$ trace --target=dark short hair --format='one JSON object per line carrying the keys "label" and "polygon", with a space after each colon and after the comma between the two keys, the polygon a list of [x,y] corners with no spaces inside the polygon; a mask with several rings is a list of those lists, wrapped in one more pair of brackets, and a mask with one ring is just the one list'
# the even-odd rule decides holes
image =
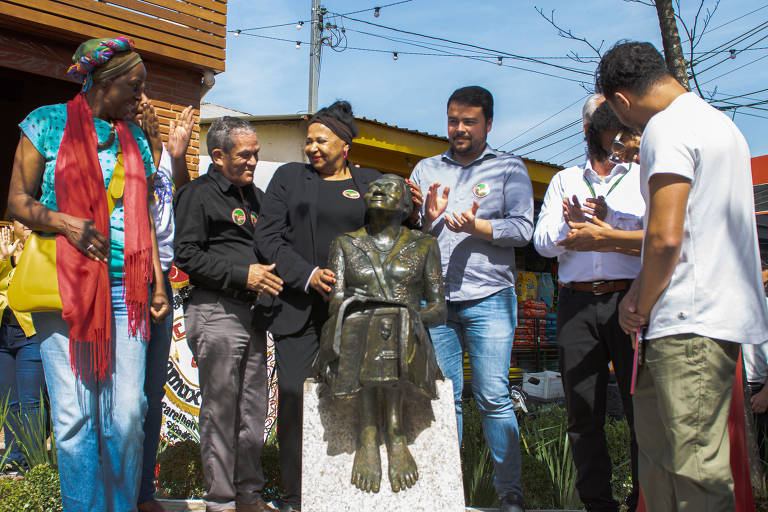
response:
{"label": "dark short hair", "polygon": [[652,44],[647,42],[634,42],[620,41],[615,45],[602,57],[596,72],[596,90],[609,98],[622,88],[636,94],[642,96],[655,84],[666,76],[671,76],[666,66],[664,58]]}
{"label": "dark short hair", "polygon": [[225,116],[214,120],[207,133],[206,142],[208,153],[211,158],[214,149],[220,149],[225,153],[229,154],[235,145],[233,136],[238,132],[256,133],[255,128],[247,121],[240,118]]}
{"label": "dark short hair", "polygon": [[608,103],[604,102],[594,111],[588,124],[585,135],[589,156],[598,161],[604,161],[611,155],[602,147],[601,134],[606,131],[622,131],[629,130],[626,126],[622,124]]}
{"label": "dark short hair", "polygon": [[357,136],[359,132],[356,126],[352,108],[349,102],[344,100],[338,100],[330,105],[319,110],[315,115],[315,117],[330,117],[342,123],[348,127],[352,134],[353,138]]}
{"label": "dark short hair", "polygon": [[493,119],[493,97],[491,93],[483,87],[477,86],[466,86],[458,89],[454,91],[448,100],[447,105],[447,109],[451,103],[455,103],[467,106],[477,107],[481,107],[486,121]]}

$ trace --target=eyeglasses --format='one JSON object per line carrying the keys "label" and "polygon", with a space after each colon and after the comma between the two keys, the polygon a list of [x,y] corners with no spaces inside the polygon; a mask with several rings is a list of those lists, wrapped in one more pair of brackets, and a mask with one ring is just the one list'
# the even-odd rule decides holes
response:
{"label": "eyeglasses", "polygon": [[611,162],[618,163],[622,162],[624,160],[621,155],[623,154],[626,149],[625,144],[621,140],[624,133],[620,130],[616,135],[612,142],[611,147],[611,154],[609,158]]}

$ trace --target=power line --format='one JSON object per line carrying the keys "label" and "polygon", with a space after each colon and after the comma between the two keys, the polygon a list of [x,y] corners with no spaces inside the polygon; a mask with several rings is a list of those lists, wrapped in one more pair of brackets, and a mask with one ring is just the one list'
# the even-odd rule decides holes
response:
{"label": "power line", "polygon": [[766,119],[768,119],[768,116],[764,116],[746,112],[735,110],[734,115],[742,115],[759,118]]}
{"label": "power line", "polygon": [[586,158],[585,157],[585,153],[579,153],[579,154],[572,158],[562,163],[557,165],[561,167],[565,167],[570,163],[578,159]]}
{"label": "power line", "polygon": [[709,51],[709,54],[695,59],[693,59],[692,65],[696,65],[712,58],[718,54],[712,52],[727,51],[730,53],[730,49],[735,45],[738,45],[765,29],[768,24],[768,21],[764,21],[731,39],[725,42],[720,44]]}
{"label": "power line", "polygon": [[701,85],[704,85],[736,71],[754,63],[764,59],[768,58],[768,54],[765,55],[736,68],[732,70],[717,76],[711,79],[701,83]]}
{"label": "power line", "polygon": [[569,151],[574,148],[583,144],[584,144],[584,141],[580,140],[575,144],[571,146],[544,160],[545,161],[550,162],[554,160],[554,158],[555,158],[568,151]]}
{"label": "power line", "polygon": [[522,132],[498,147],[500,149],[510,143],[548,121],[568,109],[579,103],[590,95],[585,95],[574,102],[563,108],[554,114],[551,115],[545,119],[526,129]]}
{"label": "power line", "polygon": [[[742,94],[730,96],[725,98],[711,100],[714,102],[723,102],[729,100],[743,98],[750,99],[749,96],[763,92],[768,91],[768,88],[764,89]],[[720,94],[725,94],[724,92]]]}
{"label": "power line", "polygon": [[[257,27],[228,30],[227,32],[239,34],[249,31],[269,29],[295,25],[299,24],[300,25],[313,21],[311,20],[298,20],[293,22]],[[349,12],[343,14],[356,14],[364,12],[374,11],[413,1],[414,0],[401,0],[392,3],[369,8]]]}
{"label": "power line", "polygon": [[[707,32],[711,33],[712,32],[730,24],[763,9],[768,8],[768,4],[765,5],[738,17],[728,21],[709,30]],[[688,42],[689,40],[683,41]]]}
{"label": "power line", "polygon": [[[701,74],[717,66],[735,58],[735,56],[744,51],[752,47],[758,43],[768,38],[768,34],[742,49],[738,51],[734,51],[730,56],[702,70],[695,71],[699,74]],[[768,21],[766,23],[764,28],[768,28]]]}
{"label": "power line", "polygon": [[531,145],[535,144],[564,131],[577,125],[582,122],[581,118],[574,121],[552,131],[509,151],[516,154],[518,151],[527,147]]}
{"label": "power line", "polygon": [[532,150],[525,152],[527,153],[520,154],[520,156],[526,156],[537,152],[544,149],[548,148],[572,138],[581,134],[583,134],[583,130],[579,130],[567,136],[557,140],[553,142]]}
{"label": "power line", "polygon": [[[403,55],[433,56],[463,58],[519,70],[581,84],[585,83],[585,81],[536,70],[503,63],[499,64],[495,57],[484,58],[479,56],[441,53],[411,52],[395,50],[387,50],[371,48],[353,47],[344,47],[343,49],[376,53],[383,53]],[[280,41],[297,44],[297,48],[302,44],[309,44],[304,41],[294,39],[290,39],[245,32],[241,34],[251,37]],[[339,52],[344,50],[335,50]]]}
{"label": "power line", "polygon": [[449,39],[395,28],[364,20],[351,17],[338,13],[333,13],[344,18],[353,21],[400,33],[459,45],[486,51],[500,56],[513,58],[530,62],[534,62],[543,65],[553,67],[592,77],[592,73],[554,64],[544,61],[504,51],[497,50],[468,43],[465,43]]}

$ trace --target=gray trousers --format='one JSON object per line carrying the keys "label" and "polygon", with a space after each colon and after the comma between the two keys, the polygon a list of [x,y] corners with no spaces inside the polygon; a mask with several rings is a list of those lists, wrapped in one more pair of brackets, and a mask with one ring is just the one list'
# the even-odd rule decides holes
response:
{"label": "gray trousers", "polygon": [[254,331],[251,326],[251,313],[249,305],[208,290],[196,288],[192,293],[185,315],[188,343],[197,361],[201,394],[199,422],[201,455],[206,488],[203,498],[209,511],[217,512],[236,508],[236,503],[250,504],[260,502],[264,481],[260,459],[264,435],[264,427],[267,404],[266,385],[266,339],[264,331]]}

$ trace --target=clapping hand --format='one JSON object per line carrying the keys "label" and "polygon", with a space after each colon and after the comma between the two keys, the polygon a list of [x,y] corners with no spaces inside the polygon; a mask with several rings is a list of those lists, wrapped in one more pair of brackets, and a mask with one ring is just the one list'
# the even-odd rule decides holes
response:
{"label": "clapping hand", "polygon": [[11,226],[5,226],[0,229],[0,260],[5,261],[9,260],[20,242],[18,239],[13,242],[13,232]]}
{"label": "clapping hand", "polygon": [[187,106],[179,115],[178,113],[175,120],[170,121],[167,145],[166,147],[168,152],[172,158],[180,158],[184,156],[187,150],[195,121],[194,110],[192,106]]}
{"label": "clapping hand", "polygon": [[445,211],[447,207],[450,190],[449,186],[444,187],[442,195],[438,196],[438,190],[440,186],[440,183],[432,183],[428,190],[425,202],[425,225],[429,226]]}
{"label": "clapping hand", "polygon": [[608,211],[608,207],[606,202],[604,196],[600,196],[595,199],[591,198],[586,199],[585,204],[582,210],[593,218],[596,218],[602,221],[605,221]]}
{"label": "clapping hand", "polygon": [[567,197],[563,199],[563,216],[566,223],[582,223],[587,221],[586,216],[576,195],[573,195],[571,199]]}
{"label": "clapping hand", "polygon": [[157,115],[150,101],[144,93],[139,106],[140,120],[140,125],[148,140],[152,153],[155,166],[158,167],[162,152],[162,143],[160,135],[159,120]]}
{"label": "clapping hand", "polygon": [[413,204],[413,209],[409,217],[409,221],[410,225],[414,225],[417,223],[419,214],[421,210],[423,203],[423,196],[421,191],[419,187],[414,182],[409,179],[406,179],[406,183],[409,185],[412,196]]}
{"label": "clapping hand", "polygon": [[475,200],[471,208],[461,213],[461,214],[454,212],[453,216],[447,215],[445,217],[445,222],[446,226],[450,231],[457,232],[464,232],[472,234],[476,231],[476,213],[479,207],[479,203]]}

